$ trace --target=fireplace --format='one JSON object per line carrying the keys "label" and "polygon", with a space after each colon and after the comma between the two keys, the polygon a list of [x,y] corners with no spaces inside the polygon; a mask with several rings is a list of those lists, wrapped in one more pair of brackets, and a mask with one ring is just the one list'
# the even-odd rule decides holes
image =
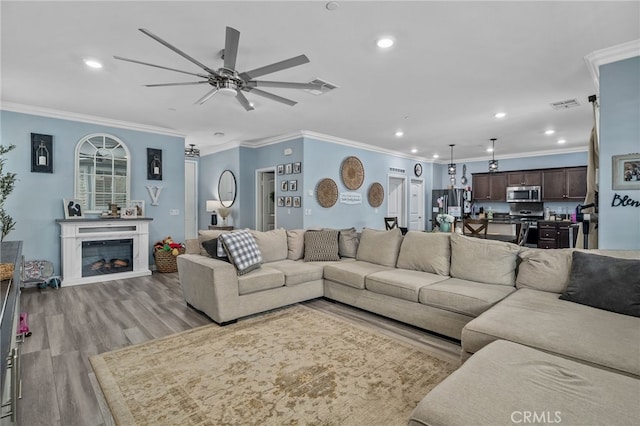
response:
{"label": "fireplace", "polygon": [[84,218],[80,219],[61,219],[57,220],[61,227],[62,286],[96,283],[106,281],[144,276],[152,274],[149,267],[151,260],[149,250],[149,223],[153,219],[147,218],[115,219]]}
{"label": "fireplace", "polygon": [[118,240],[82,241],[82,277],[94,276],[99,275],[123,272],[133,271],[133,239],[122,239]]}

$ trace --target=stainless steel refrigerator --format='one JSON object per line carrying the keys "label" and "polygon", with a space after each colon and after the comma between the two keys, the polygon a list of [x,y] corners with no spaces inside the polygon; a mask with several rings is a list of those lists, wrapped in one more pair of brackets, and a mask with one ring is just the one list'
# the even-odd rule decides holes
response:
{"label": "stainless steel refrigerator", "polygon": [[[432,190],[432,197],[431,201],[432,211],[432,230],[433,228],[433,222],[440,211],[450,214],[457,218],[461,218],[466,213],[470,213],[470,205],[471,193],[461,188],[455,188],[451,189],[444,189]],[[438,202],[440,198],[442,201],[442,206],[441,208]]]}

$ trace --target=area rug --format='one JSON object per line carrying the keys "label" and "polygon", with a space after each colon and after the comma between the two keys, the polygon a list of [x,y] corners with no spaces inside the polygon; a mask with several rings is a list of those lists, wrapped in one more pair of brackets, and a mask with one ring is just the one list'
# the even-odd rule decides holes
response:
{"label": "area rug", "polygon": [[93,356],[90,360],[116,422],[121,425],[386,425],[405,425],[418,402],[437,384],[456,369],[453,363],[442,360],[420,348],[301,305],[225,326],[210,325],[111,352]]}

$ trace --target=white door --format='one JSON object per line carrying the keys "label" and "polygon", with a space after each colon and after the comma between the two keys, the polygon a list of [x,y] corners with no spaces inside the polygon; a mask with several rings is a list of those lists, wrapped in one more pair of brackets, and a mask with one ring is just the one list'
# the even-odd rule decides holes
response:
{"label": "white door", "polygon": [[185,161],[185,216],[185,239],[192,239],[197,238],[198,219],[197,208],[197,162],[193,161]]}
{"label": "white door", "polygon": [[256,229],[262,231],[267,231],[275,229],[275,171],[271,169],[272,170],[258,170],[256,177],[257,199],[256,208]]}
{"label": "white door", "polygon": [[424,185],[422,180],[412,179],[410,185],[410,198],[409,207],[410,211],[409,218],[409,230],[422,231],[425,229],[424,212]]}
{"label": "white door", "polygon": [[389,176],[388,185],[388,191],[387,216],[392,217],[394,216],[398,218],[398,226],[404,227],[406,223],[405,213],[406,209],[405,186],[405,178],[401,177]]}

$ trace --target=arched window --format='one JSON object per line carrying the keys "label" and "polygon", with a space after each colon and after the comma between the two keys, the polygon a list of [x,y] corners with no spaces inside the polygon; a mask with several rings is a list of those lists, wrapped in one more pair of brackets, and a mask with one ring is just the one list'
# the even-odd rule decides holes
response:
{"label": "arched window", "polygon": [[109,204],[114,203],[122,207],[126,207],[129,199],[130,185],[130,159],[129,150],[123,142],[114,136],[106,134],[92,134],[85,137],[77,144],[75,154],[76,161],[75,180],[75,198],[81,201],[85,212],[98,212],[109,210]]}

